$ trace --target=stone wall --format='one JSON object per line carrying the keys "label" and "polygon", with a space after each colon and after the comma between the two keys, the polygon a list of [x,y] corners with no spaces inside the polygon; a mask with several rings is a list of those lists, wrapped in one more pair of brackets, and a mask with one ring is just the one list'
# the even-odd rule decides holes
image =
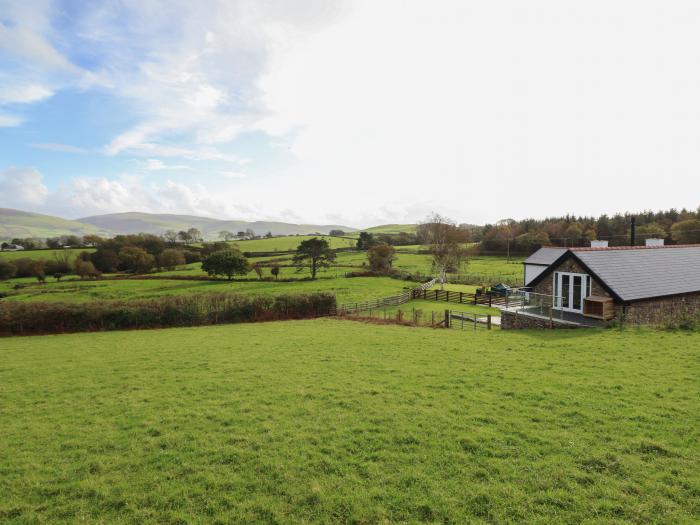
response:
{"label": "stone wall", "polygon": [[660,324],[671,319],[678,319],[685,316],[696,316],[700,315],[700,292],[698,293],[688,294],[663,298],[655,298],[646,300],[636,301],[627,306],[617,306],[618,313],[622,313],[624,321],[623,322],[627,324]]}
{"label": "stone wall", "polygon": [[[575,261],[570,258],[563,262],[546,276],[543,279],[540,283],[533,287],[532,292],[540,294],[553,295],[553,275],[554,271],[573,273],[588,274],[588,272]],[[591,276],[591,291],[592,295],[607,297],[611,297],[600,284],[595,277]]]}
{"label": "stone wall", "polygon": [[538,317],[530,315],[519,314],[509,311],[501,311],[501,328],[505,330],[520,329],[548,329],[552,328],[559,329],[563,328],[566,329],[577,328],[577,326],[572,324],[553,319],[550,326],[550,319],[543,317]]}

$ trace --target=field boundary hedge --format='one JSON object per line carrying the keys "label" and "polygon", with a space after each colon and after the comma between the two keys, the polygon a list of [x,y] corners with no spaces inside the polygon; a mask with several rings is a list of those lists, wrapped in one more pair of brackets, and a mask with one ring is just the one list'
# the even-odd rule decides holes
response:
{"label": "field boundary hedge", "polygon": [[314,318],[333,315],[336,308],[335,295],[322,293],[269,296],[250,296],[228,293],[209,293],[177,296],[168,296],[143,300],[95,301],[83,303],[23,302],[0,302],[0,336],[55,334],[61,333],[194,326],[232,323]]}

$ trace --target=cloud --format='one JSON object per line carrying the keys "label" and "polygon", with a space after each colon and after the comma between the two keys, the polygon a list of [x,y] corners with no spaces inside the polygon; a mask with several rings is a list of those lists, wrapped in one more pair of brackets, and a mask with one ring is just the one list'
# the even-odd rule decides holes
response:
{"label": "cloud", "polygon": [[172,170],[189,169],[191,167],[184,165],[172,165],[164,163],[161,159],[152,159],[147,159],[143,166],[145,170],[150,171]]}
{"label": "cloud", "polygon": [[76,218],[98,214],[134,211],[154,213],[169,213],[256,220],[266,215],[268,211],[249,202],[244,198],[237,199],[229,193],[211,189],[201,184],[188,184],[171,180],[153,182],[144,177],[125,174],[113,180],[103,177],[73,177],[51,192],[44,183],[42,174],[34,168],[10,168],[0,172],[0,207],[18,208],[66,217]]}
{"label": "cloud", "polygon": [[26,86],[14,86],[7,83],[8,78],[3,78],[0,87],[0,104],[10,104],[14,103],[25,104],[29,104],[43,100],[53,95],[53,90],[41,85],[34,84]]}
{"label": "cloud", "polygon": [[48,151],[68,153],[79,154],[83,154],[88,153],[86,149],[71,145],[56,143],[33,143],[31,146],[35,148],[44,150]]}
{"label": "cloud", "polygon": [[45,204],[50,191],[43,183],[41,173],[35,169],[31,168],[10,168],[0,171],[0,206],[6,207],[17,208],[25,207],[31,209],[35,209]]}
{"label": "cloud", "polygon": [[25,121],[24,117],[19,116],[15,115],[5,114],[0,113],[0,127],[16,127],[22,125]]}

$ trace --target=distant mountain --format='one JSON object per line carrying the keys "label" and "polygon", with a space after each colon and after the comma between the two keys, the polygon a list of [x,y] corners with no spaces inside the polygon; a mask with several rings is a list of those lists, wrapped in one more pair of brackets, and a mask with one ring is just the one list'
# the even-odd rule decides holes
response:
{"label": "distant mountain", "polygon": [[14,238],[41,237],[42,238],[66,235],[107,234],[97,226],[47,215],[39,214],[4,208],[0,208],[0,240],[10,240]]}
{"label": "distant mountain", "polygon": [[77,222],[92,226],[116,234],[146,233],[161,234],[168,230],[179,231],[194,227],[200,230],[205,238],[212,239],[217,238],[220,231],[225,230],[234,232],[243,231],[249,228],[259,235],[263,235],[271,231],[273,235],[290,235],[316,233],[327,234],[334,229],[339,229],[350,233],[356,229],[338,225],[295,224],[281,222],[259,221],[250,222],[237,220],[223,220],[197,216],[166,214],[156,214],[129,212],[94,216],[78,219]]}

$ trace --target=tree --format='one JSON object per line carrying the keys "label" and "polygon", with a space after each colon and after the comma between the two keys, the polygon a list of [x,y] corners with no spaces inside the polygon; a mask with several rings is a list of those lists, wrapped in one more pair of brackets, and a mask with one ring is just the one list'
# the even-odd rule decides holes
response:
{"label": "tree", "polygon": [[227,230],[223,230],[218,233],[219,238],[224,241],[229,241],[233,240],[236,236],[233,232]]}
{"label": "tree", "polygon": [[334,230],[330,230],[329,235],[332,236],[337,236],[341,237],[346,235],[345,231],[338,229],[332,229]]}
{"label": "tree", "polygon": [[391,272],[393,263],[396,259],[396,251],[393,246],[386,243],[378,243],[371,247],[367,252],[368,261],[373,272],[387,273]]}
{"label": "tree", "polygon": [[245,236],[251,238],[255,237],[255,233],[253,229],[249,228],[247,228],[245,232]]}
{"label": "tree", "polygon": [[0,281],[7,280],[15,276],[16,272],[16,266],[4,260],[0,260]]}
{"label": "tree", "polygon": [[257,263],[253,265],[253,269],[257,275],[259,279],[262,279],[263,271],[261,266],[260,263]]}
{"label": "tree", "polygon": [[75,260],[74,266],[75,272],[83,281],[86,278],[96,278],[101,276],[101,272],[99,272],[91,261],[86,261],[79,258]]}
{"label": "tree", "polygon": [[311,278],[315,280],[318,269],[324,267],[328,267],[335,260],[336,256],[330,247],[328,241],[314,237],[314,238],[303,241],[298,245],[297,252],[294,257],[294,263],[300,271],[307,266],[310,266]]}
{"label": "tree", "polygon": [[700,243],[700,219],[689,219],[675,223],[671,228],[671,235],[673,239],[680,244],[693,244]]}
{"label": "tree", "polygon": [[192,238],[189,232],[187,231],[179,231],[177,235],[178,239],[182,242],[187,245],[191,243],[192,242]]}
{"label": "tree", "polygon": [[32,267],[32,273],[35,278],[41,283],[45,283],[46,279],[45,268],[45,263],[42,259],[38,261],[35,261]]}
{"label": "tree", "polygon": [[202,242],[203,238],[201,231],[199,229],[192,227],[187,230],[187,234],[189,235],[191,242],[197,243],[198,242]]}
{"label": "tree", "polygon": [[89,246],[96,247],[103,243],[105,239],[98,235],[92,234],[88,234],[83,237],[83,245]]}
{"label": "tree", "polygon": [[656,238],[665,239],[667,236],[666,230],[663,227],[656,223],[651,223],[646,225],[640,226],[636,228],[637,242],[639,244],[645,244],[645,239]]}
{"label": "tree", "polygon": [[169,245],[174,246],[177,244],[178,240],[178,234],[179,233],[174,230],[170,229],[171,230],[167,230],[163,235],[163,238]]}
{"label": "tree", "polygon": [[367,232],[360,232],[357,243],[357,249],[362,250],[368,250],[374,243],[374,239],[372,234]]}
{"label": "tree", "polygon": [[432,255],[432,264],[434,269],[439,272],[441,287],[443,287],[447,273],[457,271],[466,258],[465,244],[469,239],[469,231],[464,228],[459,228],[452,220],[433,213],[424,223],[418,225],[418,234]]}
{"label": "tree", "polygon": [[185,257],[182,251],[174,248],[164,250],[159,257],[159,262],[160,266],[165,268],[169,270],[174,270],[176,267],[186,265]]}
{"label": "tree", "polygon": [[278,276],[280,272],[280,267],[277,265],[271,267],[270,272],[275,278],[276,279],[278,279]]}
{"label": "tree", "polygon": [[91,261],[97,269],[103,272],[114,272],[118,270],[120,262],[119,256],[115,250],[101,247],[95,252],[91,254],[87,252],[82,252],[79,257],[86,261]]}
{"label": "tree", "polygon": [[246,232],[244,231],[239,231],[236,236],[238,237],[236,238],[242,239],[246,236]]}
{"label": "tree", "polygon": [[234,275],[246,275],[250,269],[248,261],[239,251],[230,249],[223,251],[215,252],[206,257],[202,263],[202,268],[209,276],[221,275],[226,276],[229,281],[232,280]]}
{"label": "tree", "polygon": [[151,271],[155,265],[155,257],[147,252],[142,248],[130,245],[120,249],[119,256],[120,264],[125,270],[132,271],[136,273],[147,273]]}

